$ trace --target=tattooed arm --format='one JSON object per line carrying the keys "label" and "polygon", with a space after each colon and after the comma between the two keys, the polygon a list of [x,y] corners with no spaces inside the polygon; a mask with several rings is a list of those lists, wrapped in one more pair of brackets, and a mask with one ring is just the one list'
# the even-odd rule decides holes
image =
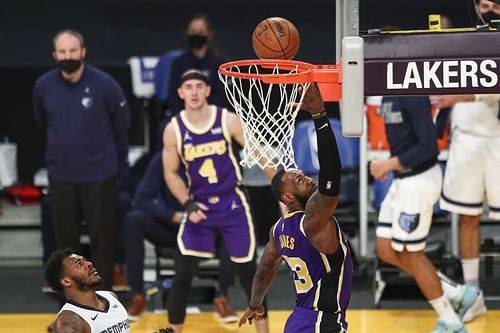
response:
{"label": "tattooed arm", "polygon": [[57,317],[56,321],[54,325],[54,333],[90,333],[90,328],[88,324],[79,316],[75,313],[70,311],[63,311]]}
{"label": "tattooed arm", "polygon": [[251,325],[252,319],[261,320],[264,313],[264,308],[262,305],[264,298],[281,263],[281,256],[276,247],[272,232],[273,228],[270,229],[269,236],[269,240],[265,247],[264,251],[253,280],[252,287],[252,293],[250,302],[244,314],[240,319],[239,326],[242,326],[248,320]]}
{"label": "tattooed arm", "polygon": [[308,238],[316,249],[321,252],[327,254],[334,253],[337,249],[339,243],[336,223],[333,222],[333,214],[338,202],[338,196],[333,197],[324,195],[317,191],[316,191],[307,202],[306,209],[306,215],[304,221],[304,230]]}

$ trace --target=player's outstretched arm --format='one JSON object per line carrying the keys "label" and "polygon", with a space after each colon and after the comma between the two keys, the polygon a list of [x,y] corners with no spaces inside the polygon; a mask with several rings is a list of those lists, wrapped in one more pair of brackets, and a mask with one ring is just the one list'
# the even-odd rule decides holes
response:
{"label": "player's outstretched arm", "polygon": [[336,141],[318,89],[315,84],[311,84],[304,97],[301,107],[302,110],[307,111],[312,115],[316,131],[318,151],[318,157],[320,169],[319,174],[318,189],[309,199],[306,205],[306,212],[304,222],[304,230],[308,238],[316,249],[323,253],[331,253],[335,252],[338,246],[338,238],[336,225],[333,221],[333,214],[337,206],[340,187],[341,169],[341,163]]}
{"label": "player's outstretched arm", "polygon": [[63,311],[58,316],[54,324],[54,333],[90,333],[90,328],[87,323],[84,322],[82,318],[75,313],[70,311]]}
{"label": "player's outstretched arm", "polygon": [[264,251],[253,280],[252,287],[252,295],[248,307],[238,323],[240,327],[245,324],[247,319],[251,325],[253,320],[259,320],[263,318],[264,312],[264,308],[262,305],[264,298],[267,293],[275,275],[280,266],[281,260],[281,256],[275,244],[271,228],[268,242],[265,247]]}

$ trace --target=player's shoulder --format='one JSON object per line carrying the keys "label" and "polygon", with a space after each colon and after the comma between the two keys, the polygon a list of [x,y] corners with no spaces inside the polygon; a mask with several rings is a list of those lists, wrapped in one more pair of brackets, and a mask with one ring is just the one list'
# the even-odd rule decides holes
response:
{"label": "player's shoulder", "polygon": [[86,333],[90,332],[90,327],[81,316],[74,312],[69,310],[62,310],[57,316],[53,326],[56,332],[63,332],[61,333],[69,332],[82,333]]}
{"label": "player's shoulder", "polygon": [[178,121],[176,117],[173,117],[168,123],[165,127],[163,131],[163,138],[164,144],[168,145],[170,144],[175,145],[177,141],[177,131],[179,127]]}
{"label": "player's shoulder", "polygon": [[100,290],[95,292],[97,293],[97,294],[104,297],[112,297],[118,300],[119,299],[117,294],[112,291]]}

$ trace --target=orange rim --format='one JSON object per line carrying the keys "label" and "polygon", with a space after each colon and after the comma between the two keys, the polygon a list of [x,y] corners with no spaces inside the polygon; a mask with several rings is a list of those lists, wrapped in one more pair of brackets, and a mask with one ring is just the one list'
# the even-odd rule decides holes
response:
{"label": "orange rim", "polygon": [[[336,65],[315,65],[305,62],[292,60],[272,59],[248,59],[229,62],[220,65],[219,72],[223,75],[243,79],[256,79],[261,80],[266,83],[293,83],[322,82],[339,82],[340,76],[340,71]],[[248,73],[231,70],[234,68],[239,69],[240,67],[253,66],[255,65],[264,68],[276,68],[286,70],[297,70],[296,73],[267,74],[255,73]]]}

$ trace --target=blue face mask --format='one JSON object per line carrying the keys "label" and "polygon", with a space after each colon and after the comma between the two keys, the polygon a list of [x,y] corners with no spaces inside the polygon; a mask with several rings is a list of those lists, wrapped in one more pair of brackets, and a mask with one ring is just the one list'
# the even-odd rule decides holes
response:
{"label": "blue face mask", "polygon": [[57,66],[61,69],[60,70],[68,74],[71,74],[78,70],[81,66],[82,65],[82,61],[80,60],[68,59],[66,60],[62,60],[57,62]]}

